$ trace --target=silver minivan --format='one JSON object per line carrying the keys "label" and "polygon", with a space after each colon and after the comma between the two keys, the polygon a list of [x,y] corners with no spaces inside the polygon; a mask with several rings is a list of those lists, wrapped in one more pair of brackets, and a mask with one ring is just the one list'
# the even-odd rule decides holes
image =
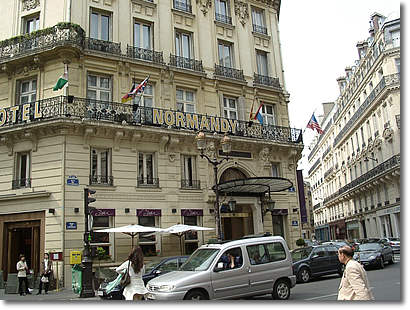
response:
{"label": "silver minivan", "polygon": [[282,237],[276,236],[263,236],[239,239],[239,240],[204,245],[197,249],[180,268],[178,271],[174,271],[155,278],[148,282],[147,287],[148,291],[147,298],[153,300],[229,299],[269,294],[275,299],[285,300],[290,297],[290,289],[296,285],[296,278],[293,274],[292,265],[292,259],[286,243]]}

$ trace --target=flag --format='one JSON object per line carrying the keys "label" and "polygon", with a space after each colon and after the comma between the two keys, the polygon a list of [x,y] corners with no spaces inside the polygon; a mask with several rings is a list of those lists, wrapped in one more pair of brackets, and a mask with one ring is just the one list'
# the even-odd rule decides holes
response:
{"label": "flag", "polygon": [[56,91],[63,88],[64,86],[68,81],[68,76],[67,72],[63,72],[65,73],[61,76],[59,78],[57,82],[53,88],[53,91]]}
{"label": "flag", "polygon": [[254,102],[253,100],[250,113],[249,120],[253,120],[253,110]]}
{"label": "flag", "polygon": [[319,134],[323,134],[323,131],[320,126],[314,115],[314,113],[313,113],[311,118],[307,125],[307,128],[309,128],[313,130],[313,132],[316,128],[316,130]]}
{"label": "flag", "polygon": [[261,113],[261,109],[263,105],[263,103],[261,103],[253,119],[257,120],[256,119],[262,124],[260,125],[263,125],[263,117]]}
{"label": "flag", "polygon": [[135,88],[135,84],[134,82],[131,88],[130,92],[129,92],[125,95],[123,96],[121,100],[122,102],[123,103],[124,103],[132,99],[133,97],[133,95],[132,94]]}
{"label": "flag", "polygon": [[143,93],[148,82],[150,76],[147,76],[134,90],[133,92],[137,94],[139,93]]}

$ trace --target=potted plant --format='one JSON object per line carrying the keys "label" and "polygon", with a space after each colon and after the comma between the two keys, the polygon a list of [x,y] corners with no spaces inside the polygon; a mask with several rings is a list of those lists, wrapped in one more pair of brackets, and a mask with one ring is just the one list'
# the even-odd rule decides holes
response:
{"label": "potted plant", "polygon": [[305,241],[303,241],[305,240],[301,238],[296,240],[296,245],[300,247],[302,247],[306,245]]}

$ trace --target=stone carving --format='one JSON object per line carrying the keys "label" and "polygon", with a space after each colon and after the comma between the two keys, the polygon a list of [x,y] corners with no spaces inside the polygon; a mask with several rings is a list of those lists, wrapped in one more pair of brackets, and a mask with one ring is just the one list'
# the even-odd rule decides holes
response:
{"label": "stone carving", "polygon": [[383,138],[387,141],[392,142],[393,138],[393,130],[389,127],[388,127],[384,130],[383,134]]}
{"label": "stone carving", "polygon": [[168,158],[170,162],[174,162],[176,158],[176,154],[174,153],[170,153],[168,156]]}
{"label": "stone carving", "polygon": [[269,160],[269,148],[266,147],[264,148],[260,151],[259,156],[260,161],[264,162],[268,162]]}
{"label": "stone carving", "polygon": [[237,0],[235,0],[234,4],[235,6],[235,13],[238,17],[243,27],[245,25],[247,20],[249,17],[249,7],[247,3]]}
{"label": "stone carving", "polygon": [[212,158],[216,158],[216,149],[215,144],[212,140],[211,142],[207,143],[206,150],[205,152],[208,157]]}
{"label": "stone carving", "polygon": [[200,9],[203,13],[205,17],[208,11],[212,6],[212,0],[197,0],[196,3],[199,4]]}
{"label": "stone carving", "polygon": [[22,5],[22,10],[24,11],[28,11],[32,9],[34,9],[40,5],[40,0],[23,0]]}

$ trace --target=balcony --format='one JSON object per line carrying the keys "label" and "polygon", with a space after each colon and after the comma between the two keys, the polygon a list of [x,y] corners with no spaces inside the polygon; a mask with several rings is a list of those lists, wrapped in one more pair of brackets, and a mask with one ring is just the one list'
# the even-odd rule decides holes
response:
{"label": "balcony", "polygon": [[232,25],[232,18],[229,16],[217,13],[215,13],[215,19],[216,21],[231,25]]}
{"label": "balcony", "polygon": [[[289,127],[262,125],[255,123],[250,126],[248,121],[235,120],[233,121],[217,116],[204,115],[163,109],[139,106],[135,107],[131,104],[94,100],[70,96],[58,96],[23,105],[14,106],[12,110],[4,107],[4,120],[1,118],[0,134],[11,127],[21,128],[49,121],[65,121],[69,120],[86,122],[91,121],[97,121],[122,125],[138,126],[143,125],[178,131],[182,129],[190,131],[194,134],[199,130],[211,133],[228,134],[235,136],[292,144],[303,144],[302,130]],[[29,122],[23,119],[21,113],[24,109],[29,110]]]}
{"label": "balcony", "polygon": [[122,44],[109,41],[100,40],[91,38],[86,38],[85,41],[85,49],[87,49],[100,52],[105,53],[116,55],[121,55],[121,45]]}
{"label": "balcony", "polygon": [[186,69],[195,71],[200,72],[204,72],[202,61],[200,61],[193,59],[183,57],[170,54],[170,61],[169,65],[178,68]]}
{"label": "balcony", "polygon": [[29,188],[31,188],[31,178],[20,178],[22,179],[18,179],[12,180],[12,189]]}
{"label": "balcony", "polygon": [[330,176],[331,176],[334,171],[335,171],[334,168],[335,167],[330,167],[324,174],[324,178],[326,179]]}
{"label": "balcony", "polygon": [[113,178],[112,176],[102,175],[90,175],[89,178],[89,184],[92,185],[100,185],[113,186]]}
{"label": "balcony", "polygon": [[137,181],[137,187],[146,187],[159,188],[159,178],[138,178]]}
{"label": "balcony", "polygon": [[215,70],[214,75],[217,76],[233,79],[245,82],[245,79],[243,74],[243,70],[240,70],[232,68],[226,67],[219,65],[215,64]]}
{"label": "balcony", "polygon": [[265,34],[263,35],[268,35],[267,30],[267,28],[263,26],[253,24],[253,31],[256,33]]}
{"label": "balcony", "polygon": [[157,52],[149,49],[145,49],[131,46],[127,45],[127,57],[128,57],[141,60],[148,61],[155,63],[162,64],[164,63],[163,58],[163,52]]}
{"label": "balcony", "polygon": [[279,79],[280,78],[274,78],[269,76],[265,76],[255,73],[254,74],[254,80],[253,82],[254,86],[258,85],[262,85],[264,86],[280,88]]}
{"label": "balcony", "polygon": [[200,180],[184,179],[182,179],[181,182],[181,189],[200,189]]}
{"label": "balcony", "polygon": [[182,11],[189,13],[192,13],[192,7],[189,3],[188,5],[188,1],[178,1],[174,0],[174,9]]}

